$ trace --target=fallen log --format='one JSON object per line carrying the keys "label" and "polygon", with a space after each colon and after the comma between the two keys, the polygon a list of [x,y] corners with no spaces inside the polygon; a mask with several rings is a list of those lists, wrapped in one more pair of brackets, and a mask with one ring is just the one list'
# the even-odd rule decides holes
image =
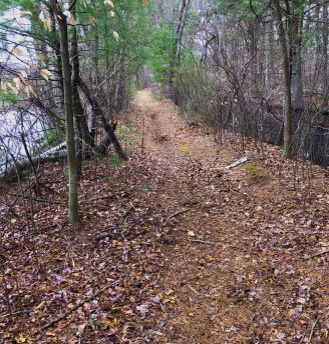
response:
{"label": "fallen log", "polygon": [[0,168],[0,179],[2,179],[17,173],[18,170],[31,165],[31,162],[35,165],[41,164],[49,162],[56,161],[66,158],[66,143],[62,143],[50,149],[45,152],[35,156],[31,156],[31,161],[26,157],[27,158],[17,159],[9,163],[4,163]]}
{"label": "fallen log", "polygon": [[247,161],[247,157],[243,157],[241,158],[235,162],[227,166],[225,166],[226,169],[230,169],[235,167]]}

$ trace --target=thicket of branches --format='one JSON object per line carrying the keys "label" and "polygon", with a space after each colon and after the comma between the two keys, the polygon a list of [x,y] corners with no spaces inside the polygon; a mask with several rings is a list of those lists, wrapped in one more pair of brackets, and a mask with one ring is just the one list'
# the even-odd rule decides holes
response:
{"label": "thicket of branches", "polygon": [[67,141],[53,157],[67,157],[69,168],[70,199],[69,204],[70,214],[72,206],[76,215],[69,221],[73,223],[78,222],[77,209],[77,181],[81,167],[81,161],[97,153],[104,154],[110,144],[118,157],[125,160],[125,154],[114,132],[118,115],[127,106],[133,94],[134,79],[145,62],[146,54],[145,48],[149,33],[147,18],[148,9],[145,5],[148,1],[89,1],[60,2],[56,0],[42,1],[33,1],[23,0],[18,3],[11,1],[2,2],[1,7],[2,19],[0,24],[1,42],[1,60],[0,64],[1,82],[1,120],[8,122],[7,129],[3,126],[0,145],[2,160],[2,171],[9,168],[10,173],[13,167],[17,172],[25,163],[31,167],[38,185],[37,164],[44,159],[48,161],[52,156],[43,156],[43,152],[64,141]]}
{"label": "thicket of branches", "polygon": [[[76,2],[74,10],[67,14],[72,81],[78,69],[78,91],[85,121],[93,121],[91,105],[87,93],[97,101],[107,120],[115,118],[128,103],[133,93],[133,79],[145,61],[145,45],[148,27],[145,7],[141,6],[141,1],[117,1],[114,8],[111,2]],[[2,38],[1,57],[1,85],[2,115],[13,109],[17,115],[18,109],[24,114],[28,113],[32,116],[37,116],[39,121],[44,121],[47,127],[55,127],[59,130],[64,127],[63,116],[63,82],[58,29],[55,17],[51,7],[51,2],[23,1],[19,3],[10,1],[2,4],[3,19],[0,25]],[[63,11],[70,5],[64,3]]]}

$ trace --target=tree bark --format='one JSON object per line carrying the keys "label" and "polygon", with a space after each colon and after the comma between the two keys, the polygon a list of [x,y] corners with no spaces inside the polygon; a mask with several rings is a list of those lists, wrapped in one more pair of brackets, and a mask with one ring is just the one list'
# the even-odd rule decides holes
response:
{"label": "tree bark", "polygon": [[61,64],[63,80],[64,100],[64,107],[66,130],[66,146],[69,175],[69,189],[68,212],[68,219],[70,224],[77,224],[79,221],[78,206],[78,173],[77,162],[75,152],[75,143],[74,118],[72,88],[69,54],[69,48],[68,33],[66,17],[60,9],[60,5],[57,0],[51,0],[51,6],[56,18],[58,24],[60,45]]}
{"label": "tree bark", "polygon": [[322,33],[322,65],[321,63],[322,69],[321,73],[322,77],[321,88],[323,100],[324,105],[326,106],[328,101],[329,94],[328,93],[328,42],[328,37],[329,35],[327,21],[328,23],[328,4],[324,2],[323,7],[322,18],[324,23]]}
{"label": "tree bark", "polygon": [[293,12],[290,16],[289,25],[290,32],[289,33],[289,41],[291,56],[290,54],[291,76],[292,98],[292,105],[294,113],[297,117],[296,120],[298,121],[303,111],[303,94],[302,71],[302,58],[301,54],[302,46],[302,36],[303,14],[303,6],[296,3],[296,1],[293,1]]}
{"label": "tree bark", "polygon": [[275,9],[275,13],[277,21],[277,27],[282,55],[283,62],[284,80],[284,135],[283,133],[284,139],[283,156],[287,158],[291,158],[292,154],[292,106],[291,85],[291,81],[290,62],[288,48],[288,42],[285,31],[281,10],[280,1],[278,0],[273,0],[273,4]]}
{"label": "tree bark", "polygon": [[79,93],[80,66],[78,46],[78,40],[76,27],[74,26],[72,29],[72,41],[71,45],[72,49],[71,53],[72,57],[72,82],[73,104],[75,125],[77,131],[76,152],[79,176],[81,172],[81,164],[82,160],[91,156],[91,151],[93,147],[94,141],[90,133],[84,112]]}
{"label": "tree bark", "polygon": [[187,12],[190,4],[191,0],[182,0],[181,3],[181,7],[178,20],[178,23],[175,34],[176,34],[175,40],[174,53],[172,65],[169,76],[169,84],[172,89],[173,94],[172,95],[173,100],[175,104],[178,104],[178,96],[177,91],[173,85],[174,81],[173,81],[176,70],[180,63],[182,46],[184,29],[185,25]]}
{"label": "tree bark", "polygon": [[179,66],[181,56],[182,44],[183,36],[187,13],[191,0],[182,0],[182,3],[180,12],[179,16],[178,25],[176,29],[176,40],[175,53],[175,57],[174,66],[177,67]]}
{"label": "tree bark", "polygon": [[107,147],[111,143],[117,156],[125,161],[127,159],[126,155],[122,149],[120,144],[115,135],[114,131],[115,127],[113,122],[109,123],[106,118],[106,117],[101,108],[96,98],[90,89],[80,77],[79,80],[79,85],[84,93],[89,102],[91,106],[95,116],[101,121],[106,134],[105,138],[103,139],[99,148],[100,153],[104,154]]}

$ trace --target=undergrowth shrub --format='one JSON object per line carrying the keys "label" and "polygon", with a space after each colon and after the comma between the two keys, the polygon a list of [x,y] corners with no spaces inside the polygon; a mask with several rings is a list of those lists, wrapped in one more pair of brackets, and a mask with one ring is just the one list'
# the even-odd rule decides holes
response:
{"label": "undergrowth shrub", "polygon": [[177,71],[175,75],[174,84],[177,93],[178,105],[183,112],[187,114],[189,122],[203,122],[210,126],[215,126],[222,127],[220,118],[227,114],[228,108],[225,104],[225,96],[218,77],[210,73],[192,57],[186,57]]}
{"label": "undergrowth shrub", "polygon": [[[64,131],[54,127],[52,127],[46,130],[46,134],[42,137],[42,140],[37,150],[39,152],[43,152],[59,144],[65,140],[65,135]],[[33,152],[33,153],[37,153],[37,152]]]}
{"label": "undergrowth shrub", "polygon": [[108,165],[111,167],[115,167],[121,164],[124,161],[120,158],[115,156],[110,156],[108,159]]}
{"label": "undergrowth shrub", "polygon": [[252,164],[246,164],[245,166],[246,170],[249,174],[251,177],[252,181],[254,181],[256,182],[263,178],[262,172],[256,166]]}

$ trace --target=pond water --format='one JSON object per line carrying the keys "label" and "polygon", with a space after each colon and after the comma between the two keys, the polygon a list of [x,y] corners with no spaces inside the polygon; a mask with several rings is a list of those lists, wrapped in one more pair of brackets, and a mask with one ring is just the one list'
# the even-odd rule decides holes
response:
{"label": "pond water", "polygon": [[[30,153],[37,145],[43,135],[43,126],[35,114],[23,111],[20,113],[11,109],[0,103],[0,176],[5,169],[13,165],[13,157],[18,161],[25,159],[25,153],[21,138],[21,133],[23,133]],[[0,35],[4,38],[0,44],[1,49],[0,56],[0,64],[5,67],[1,71],[0,76],[5,82],[9,77],[8,81],[14,84],[10,78],[15,76],[5,71],[7,70],[16,71],[23,70],[27,71],[29,65],[35,58],[33,39],[25,35],[21,35],[14,31],[14,29],[22,30],[26,30],[30,28],[30,22],[27,16],[17,7],[13,7],[0,14],[2,22],[10,23],[10,29],[3,27],[0,28]]]}
{"label": "pond water", "polygon": [[0,175],[9,167],[13,166],[13,156],[16,161],[21,161],[26,159],[26,154],[22,142],[21,133],[23,133],[29,152],[33,152],[40,143],[44,135],[45,125],[38,120],[37,116],[30,113],[21,113],[19,114],[11,110],[4,110],[0,112]]}

